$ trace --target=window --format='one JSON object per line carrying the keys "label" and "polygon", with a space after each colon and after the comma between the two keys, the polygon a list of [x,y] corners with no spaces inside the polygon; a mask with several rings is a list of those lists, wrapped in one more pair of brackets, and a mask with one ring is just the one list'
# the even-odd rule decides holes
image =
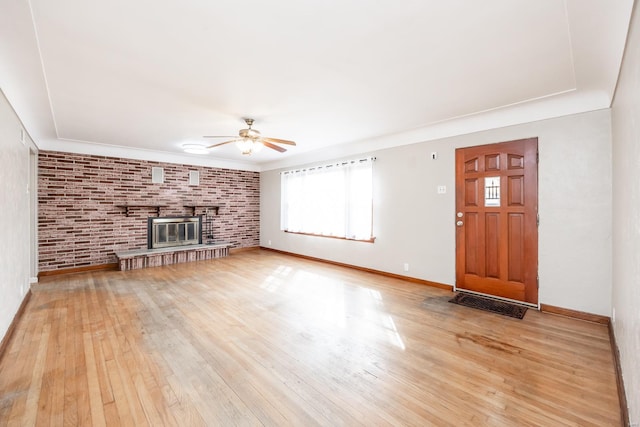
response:
{"label": "window", "polygon": [[484,177],[485,185],[485,207],[500,207],[500,176],[496,177]]}
{"label": "window", "polygon": [[357,240],[372,241],[372,164],[374,159],[370,158],[286,172],[281,173],[281,229],[285,231]]}

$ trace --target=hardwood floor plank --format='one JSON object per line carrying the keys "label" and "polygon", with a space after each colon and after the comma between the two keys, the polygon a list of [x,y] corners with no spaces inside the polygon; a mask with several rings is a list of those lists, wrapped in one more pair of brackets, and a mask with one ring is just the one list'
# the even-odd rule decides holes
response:
{"label": "hardwood floor plank", "polygon": [[41,398],[41,393],[46,364],[47,344],[49,340],[50,332],[51,328],[50,324],[44,324],[41,330],[39,344],[38,342],[36,357],[34,361],[32,374],[24,410],[23,414],[13,413],[11,418],[23,418],[22,425],[35,425],[39,414],[39,402]]}
{"label": "hardwood floor plank", "polygon": [[613,358],[606,326],[530,310],[522,321],[450,304],[451,292],[397,279],[257,249],[215,260],[128,271],[97,271],[53,277],[33,287],[31,298],[0,363],[0,425],[253,425],[270,426],[291,425],[320,426],[351,425],[401,426],[408,425],[561,425],[600,426],[621,424]]}
{"label": "hardwood floor plank", "polygon": [[[27,399],[33,378],[33,373],[38,353],[36,350],[41,340],[45,319],[42,312],[38,312],[36,306],[32,306],[33,312],[32,321],[28,322],[21,320],[21,330],[25,331],[24,337],[15,344],[12,341],[12,346],[19,346],[19,350],[5,352],[5,358],[7,353],[12,355],[6,365],[0,364],[0,387],[8,389],[8,393],[0,393],[3,401],[7,400],[7,406],[8,414],[1,416],[0,420],[9,419],[8,424],[20,425],[20,418],[25,412]],[[4,380],[6,385],[2,387]]]}
{"label": "hardwood floor plank", "polygon": [[90,417],[91,425],[98,426],[102,426],[106,425],[106,419],[104,409],[104,405],[100,388],[98,372],[98,363],[95,356],[92,335],[90,332],[83,332],[83,344],[85,364],[84,368],[86,371],[87,387],[90,409]]}
{"label": "hardwood floor plank", "polygon": [[[76,425],[88,425],[92,424],[91,405],[90,393],[96,393],[92,389],[95,385],[89,386],[88,372],[89,368],[85,354],[85,333],[74,333],[74,353],[75,357],[69,357],[68,360],[74,367],[68,366],[66,371],[70,372],[73,368],[73,380],[69,382],[69,387],[65,392],[66,396],[65,405],[65,425],[73,426]],[[82,330],[82,316],[81,307],[77,305],[76,321],[73,329],[77,331]],[[91,366],[93,370],[92,375],[96,375],[95,370],[95,366]]]}
{"label": "hardwood floor plank", "polygon": [[176,411],[176,419],[179,419],[184,425],[195,426],[206,426],[207,424],[196,403],[197,401],[192,401],[190,395],[181,379],[180,379],[174,375],[171,375],[166,378],[168,384],[171,389],[171,393],[176,396],[178,403],[171,405],[170,408]]}
{"label": "hardwood floor plank", "polygon": [[87,380],[83,370],[75,368],[85,364],[84,357],[84,351],[82,343],[82,335],[73,333],[75,330],[82,327],[80,306],[68,300],[66,305],[67,313],[65,328],[68,332],[64,344],[63,354],[65,355],[64,360],[64,385],[63,426],[76,426],[87,421],[86,417],[79,415],[80,408],[89,408],[87,395],[84,391],[85,387],[77,385]]}
{"label": "hardwood floor plank", "polygon": [[107,373],[108,377],[112,385],[114,396],[119,397],[114,400],[117,413],[117,419],[107,419],[106,421],[107,425],[135,425],[134,420],[134,415],[131,413],[129,405],[130,394],[127,393],[126,386],[121,379],[121,369],[116,359],[106,361]]}
{"label": "hardwood floor plank", "polygon": [[[63,425],[64,417],[64,409],[65,369],[65,344],[68,328],[66,327],[67,319],[67,310],[63,300],[56,301],[56,307],[53,312],[54,316],[51,321],[52,325],[56,325],[55,331],[52,327],[53,332],[49,344],[49,349],[48,360],[51,364],[46,370],[52,372],[52,374],[46,383],[50,385],[49,412],[48,416],[42,420],[42,425]],[[38,424],[40,424],[40,417],[38,417]],[[49,376],[45,374],[45,378]]]}
{"label": "hardwood floor plank", "polygon": [[[85,345],[91,345],[92,349],[85,354],[91,355],[93,362],[86,361],[92,364],[91,391],[95,393],[94,386],[98,385],[100,393],[100,401],[104,406],[114,401],[113,390],[108,376],[106,362],[113,359],[110,343],[105,337],[106,331],[101,309],[94,287],[90,285],[83,299],[82,314],[84,330],[88,337],[84,340]],[[98,396],[92,395],[92,412],[93,410],[93,400]],[[101,410],[97,416],[104,415]]]}
{"label": "hardwood floor plank", "polygon": [[104,425],[110,426],[114,426],[127,425],[122,422],[119,417],[118,412],[115,401],[113,401],[103,405],[104,418]]}

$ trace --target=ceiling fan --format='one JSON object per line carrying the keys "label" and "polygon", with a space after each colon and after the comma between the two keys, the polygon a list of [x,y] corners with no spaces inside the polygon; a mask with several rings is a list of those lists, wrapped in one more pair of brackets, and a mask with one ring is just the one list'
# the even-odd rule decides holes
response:
{"label": "ceiling fan", "polygon": [[284,152],[288,150],[275,144],[281,144],[294,146],[297,144],[292,141],[274,138],[262,137],[259,131],[251,128],[255,120],[248,118],[243,118],[249,128],[239,130],[239,137],[227,136],[204,136],[204,138],[235,138],[230,140],[208,146],[207,148],[211,148],[235,142],[238,147],[244,155],[250,155],[261,150],[263,146],[270,148],[279,152]]}

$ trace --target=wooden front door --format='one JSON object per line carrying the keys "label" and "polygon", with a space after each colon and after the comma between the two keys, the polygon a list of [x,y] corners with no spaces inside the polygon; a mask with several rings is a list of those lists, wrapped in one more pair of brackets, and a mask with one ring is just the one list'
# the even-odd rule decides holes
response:
{"label": "wooden front door", "polygon": [[502,297],[533,304],[538,304],[537,255],[537,138],[533,138],[488,145],[456,149],[456,288]]}

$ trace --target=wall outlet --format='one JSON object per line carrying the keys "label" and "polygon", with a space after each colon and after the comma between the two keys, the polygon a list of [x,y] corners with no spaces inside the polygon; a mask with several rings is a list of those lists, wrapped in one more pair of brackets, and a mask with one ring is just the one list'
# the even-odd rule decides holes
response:
{"label": "wall outlet", "polygon": [[409,263],[404,263],[404,271],[407,272],[409,271]]}
{"label": "wall outlet", "polygon": [[438,155],[437,152],[431,152],[431,159],[433,160],[437,160]]}
{"label": "wall outlet", "polygon": [[272,245],[272,241],[270,240],[268,240],[268,245],[271,246]]}
{"label": "wall outlet", "polygon": [[612,309],[612,323],[615,323],[616,319],[616,310],[614,306]]}
{"label": "wall outlet", "polygon": [[441,185],[437,186],[437,194],[446,194],[446,186],[444,185]]}

